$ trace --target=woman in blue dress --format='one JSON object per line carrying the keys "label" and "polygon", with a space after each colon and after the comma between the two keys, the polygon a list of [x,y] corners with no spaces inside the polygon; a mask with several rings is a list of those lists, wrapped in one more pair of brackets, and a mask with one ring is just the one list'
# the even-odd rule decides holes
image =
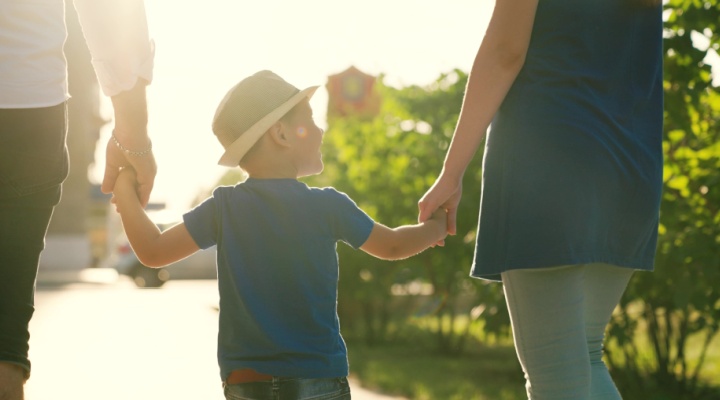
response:
{"label": "woman in blue dress", "polygon": [[516,350],[526,378],[529,399],[621,399],[602,359],[604,332],[634,270],[653,270],[662,182],[662,19],[660,2],[646,0],[498,0],[471,70],[460,117],[439,178],[419,202],[421,222],[439,207],[448,210],[448,233],[454,234],[464,172],[489,129],[484,152],[482,191],[475,257],[471,273],[472,277],[502,281],[511,321]]}

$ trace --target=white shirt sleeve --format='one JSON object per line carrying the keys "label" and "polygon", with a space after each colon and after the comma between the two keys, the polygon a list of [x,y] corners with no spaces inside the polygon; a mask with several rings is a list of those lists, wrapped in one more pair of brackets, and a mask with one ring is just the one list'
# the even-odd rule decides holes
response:
{"label": "white shirt sleeve", "polygon": [[92,62],[100,85],[105,95],[112,96],[132,88],[139,78],[152,82],[154,51],[154,44],[149,36],[147,19],[143,0],[74,0],[74,6],[77,12],[84,35],[92,57]]}

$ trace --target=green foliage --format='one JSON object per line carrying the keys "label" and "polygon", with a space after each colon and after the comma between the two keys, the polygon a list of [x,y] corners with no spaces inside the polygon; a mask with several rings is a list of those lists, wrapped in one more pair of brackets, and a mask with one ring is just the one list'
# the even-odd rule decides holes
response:
{"label": "green foliage", "polygon": [[[378,89],[383,100],[380,113],[372,119],[341,118],[330,120],[324,141],[324,159],[326,168],[322,175],[309,179],[310,184],[331,185],[346,193],[377,221],[389,226],[415,223],[418,211],[417,202],[437,177],[457,119],[468,75],[454,70],[427,87],[413,86],[397,89],[379,84]],[[484,320],[488,330],[507,333],[507,317],[504,310],[500,285],[488,285],[468,278],[469,267],[472,261],[480,188],[480,157],[477,157],[466,176],[464,196],[459,211],[458,235],[447,239],[445,247],[432,249],[407,260],[396,262],[381,261],[341,245],[339,249],[341,263],[340,308],[344,329],[361,329],[368,344],[388,340],[390,317],[403,296],[393,296],[391,292],[402,293],[428,283],[433,293],[423,296],[412,296],[414,314],[432,313],[437,319],[436,329],[437,347],[446,352],[462,351],[468,332],[458,334],[453,328],[457,315],[471,316],[476,320]]]}
{"label": "green foliage", "polygon": [[416,345],[401,344],[385,345],[369,347],[350,342],[348,346],[352,375],[358,378],[363,385],[385,393],[397,395],[416,400],[517,400],[526,399],[523,375],[517,360],[511,343],[504,346],[486,347],[475,349],[461,356],[448,356],[426,351],[419,351]]}
{"label": "green foliage", "polygon": [[[711,83],[711,67],[704,62],[708,53],[720,50],[720,0],[668,0],[665,4],[665,91],[664,182],[656,269],[655,273],[636,273],[613,319],[609,332],[611,347],[607,360],[626,398],[678,398],[711,399],[719,395],[707,387],[706,357],[720,330],[720,145],[720,92]],[[345,336],[362,337],[365,343],[376,345],[404,336],[415,321],[435,320],[424,327],[432,330],[437,351],[456,354],[466,348],[469,332],[478,326],[497,337],[507,335],[509,327],[501,286],[467,278],[472,261],[480,193],[481,157],[476,156],[463,181],[464,194],[459,210],[458,235],[447,239],[445,248],[435,248],[400,262],[383,262],[346,246],[338,246],[340,261],[339,307]],[[413,86],[397,89],[378,83],[383,103],[379,115],[371,119],[330,119],[323,150],[326,169],[321,175],[307,179],[309,184],[334,187],[345,192],[376,220],[391,227],[415,222],[417,211],[416,203],[438,175],[458,117],[467,75],[461,71],[451,71],[425,87]],[[411,360],[410,365],[396,367],[411,370],[418,362]],[[411,379],[420,382],[434,379],[434,375],[425,379]],[[429,293],[420,293],[429,286]]]}
{"label": "green foliage", "polygon": [[[618,352],[608,354],[610,364],[622,373],[615,374],[629,390],[645,390],[637,386],[640,378],[650,374],[654,385],[671,393],[701,400],[705,394],[702,372],[707,350],[720,329],[720,152],[720,92],[711,84],[710,67],[704,62],[707,52],[720,49],[720,36],[717,29],[720,18],[720,1],[671,0],[666,4],[665,45],[665,136],[663,146],[665,159],[664,176],[665,187],[662,200],[660,233],[655,273],[638,274],[634,277],[611,327],[611,334],[618,345]],[[690,340],[699,341],[700,353],[693,358],[687,355]],[[651,348],[651,357],[643,356],[643,342]],[[701,34],[706,40],[696,40]]]}

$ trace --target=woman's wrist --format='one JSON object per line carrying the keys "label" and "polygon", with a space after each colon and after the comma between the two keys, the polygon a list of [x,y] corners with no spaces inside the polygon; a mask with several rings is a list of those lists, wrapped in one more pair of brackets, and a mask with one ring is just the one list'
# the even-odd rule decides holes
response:
{"label": "woman's wrist", "polygon": [[149,141],[147,132],[148,116],[146,93],[146,81],[139,79],[135,86],[129,90],[119,93],[111,98],[114,111],[114,134],[123,144],[128,141],[128,147],[132,144],[141,147],[146,147]]}
{"label": "woman's wrist", "polygon": [[464,173],[464,169],[455,168],[447,163],[443,167],[439,176],[439,180],[445,181],[454,187],[460,185],[462,181]]}
{"label": "woman's wrist", "polygon": [[[152,143],[148,137],[142,138],[135,138],[139,140],[127,140],[127,141],[119,139],[115,132],[113,132],[111,138],[114,143],[121,151],[127,155],[138,157],[144,156],[152,152]],[[125,143],[126,145],[122,144]],[[143,144],[136,144],[141,143]]]}

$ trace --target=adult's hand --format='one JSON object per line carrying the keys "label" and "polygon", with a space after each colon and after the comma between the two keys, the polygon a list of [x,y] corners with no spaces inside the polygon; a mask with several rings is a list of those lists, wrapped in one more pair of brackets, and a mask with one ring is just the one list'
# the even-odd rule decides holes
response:
{"label": "adult's hand", "polygon": [[[157,170],[156,164],[152,150],[142,155],[137,155],[129,154],[119,148],[111,136],[106,146],[106,162],[102,188],[103,193],[112,193],[118,176],[122,168],[130,166],[135,170],[137,182],[137,186],[136,190],[140,201],[143,207],[147,206],[152,191]],[[133,148],[140,149],[148,149],[150,145],[149,139],[146,144]],[[118,141],[125,147],[122,143],[116,128],[114,134]],[[127,140],[128,143],[133,142],[143,142]]]}
{"label": "adult's hand", "polygon": [[102,187],[103,193],[112,193],[120,168],[132,166],[137,176],[137,191],[138,197],[143,207],[147,206],[154,183],[157,168],[147,132],[147,105],[145,88],[148,83],[140,78],[136,85],[131,89],[120,93],[112,97],[115,119],[115,125],[112,136],[106,146],[106,164]]}
{"label": "adult's hand", "polygon": [[455,235],[456,231],[457,211],[462,194],[462,178],[456,179],[451,179],[442,174],[418,202],[419,212],[418,221],[421,222],[428,220],[437,209],[442,208],[447,212],[447,224],[448,234]]}

